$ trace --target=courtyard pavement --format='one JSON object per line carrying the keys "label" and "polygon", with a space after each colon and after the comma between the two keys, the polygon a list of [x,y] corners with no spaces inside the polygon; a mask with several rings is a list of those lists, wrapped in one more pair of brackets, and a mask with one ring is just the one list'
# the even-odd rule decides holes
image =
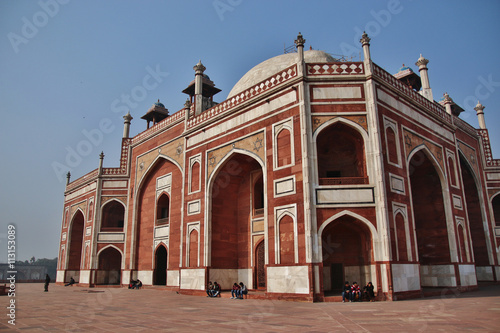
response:
{"label": "courtyard pavement", "polygon": [[132,290],[121,288],[101,288],[67,287],[51,284],[48,292],[43,292],[43,284],[17,284],[15,299],[15,326],[8,324],[9,303],[12,298],[0,296],[0,305],[3,310],[0,319],[0,332],[18,331],[23,332],[149,332],[153,331],[182,332],[214,331],[225,332],[378,332],[500,332],[500,285],[481,286],[478,291],[446,296],[392,302],[334,303],[313,303],[248,299],[243,300],[182,295],[170,291],[150,289]]}

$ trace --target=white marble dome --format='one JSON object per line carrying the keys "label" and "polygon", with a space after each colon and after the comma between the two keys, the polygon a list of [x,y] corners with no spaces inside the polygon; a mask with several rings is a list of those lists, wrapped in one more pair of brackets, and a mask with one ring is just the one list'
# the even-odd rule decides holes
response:
{"label": "white marble dome", "polygon": [[[227,99],[228,99],[262,81],[276,73],[291,66],[298,61],[298,53],[289,53],[285,54],[279,55],[264,61],[254,67],[245,74],[234,86],[228,95]],[[304,58],[306,63],[325,62],[333,62],[337,60],[324,51],[316,50],[308,50],[304,52]]]}

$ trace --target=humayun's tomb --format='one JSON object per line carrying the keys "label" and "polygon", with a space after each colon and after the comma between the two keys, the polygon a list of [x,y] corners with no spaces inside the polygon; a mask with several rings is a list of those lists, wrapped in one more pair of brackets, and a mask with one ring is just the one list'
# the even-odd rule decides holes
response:
{"label": "humayun's tomb", "polygon": [[208,281],[217,281],[225,290],[240,281],[267,298],[321,301],[340,290],[344,281],[373,282],[379,299],[392,300],[421,296],[424,288],[450,288],[462,291],[476,289],[480,281],[500,281],[500,160],[493,159],[482,104],[475,106],[480,128],[475,129],[459,117],[463,109],[447,94],[435,102],[428,75],[428,60],[421,56],[416,62],[418,73],[406,66],[393,76],[371,61],[369,36],[362,35],[363,61],[343,61],[317,50],[304,51],[304,39],[300,33],[295,41],[296,52],[279,55],[260,63],[245,74],[230,91],[226,99],[218,103],[213,99],[220,91],[206,74],[201,61],[194,66],[194,79],[182,92],[189,96],[184,106],[172,115],[159,100],[141,117],[147,122],[148,129],[130,138],[131,114],[125,115],[119,167],[104,168],[101,154],[98,168],[75,180],[67,180],[60,241],[57,283],[63,283],[73,277],[82,286],[117,284],[125,285],[138,277],[146,287],[156,285],[187,294],[203,294]]}

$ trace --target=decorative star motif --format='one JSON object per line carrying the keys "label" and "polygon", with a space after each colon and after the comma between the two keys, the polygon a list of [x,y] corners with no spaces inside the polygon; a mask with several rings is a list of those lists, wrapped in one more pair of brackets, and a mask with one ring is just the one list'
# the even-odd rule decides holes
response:
{"label": "decorative star motif", "polygon": [[182,154],[183,150],[183,147],[181,143],[180,142],[176,149],[176,154],[178,155]]}
{"label": "decorative star motif", "polygon": [[471,163],[475,165],[476,163],[476,161],[474,155],[470,154],[472,155],[470,155]]}
{"label": "decorative star motif", "polygon": [[407,133],[405,136],[405,143],[410,149],[412,145],[411,138]]}
{"label": "decorative star motif", "polygon": [[209,158],[209,165],[213,167],[214,165],[215,167],[216,162],[216,158],[217,157],[213,156]]}
{"label": "decorative star motif", "polygon": [[263,146],[263,142],[262,138],[257,138],[255,142],[254,143],[254,150],[258,152]]}
{"label": "decorative star motif", "polygon": [[439,151],[437,153],[437,157],[441,162],[442,160],[442,153],[443,152]]}
{"label": "decorative star motif", "polygon": [[144,162],[141,162],[139,166],[139,170],[143,170],[144,168]]}
{"label": "decorative star motif", "polygon": [[321,119],[317,118],[315,118],[314,121],[314,125],[318,125],[321,124]]}
{"label": "decorative star motif", "polygon": [[363,117],[359,117],[358,119],[358,123],[360,124],[364,124],[365,123],[365,119]]}

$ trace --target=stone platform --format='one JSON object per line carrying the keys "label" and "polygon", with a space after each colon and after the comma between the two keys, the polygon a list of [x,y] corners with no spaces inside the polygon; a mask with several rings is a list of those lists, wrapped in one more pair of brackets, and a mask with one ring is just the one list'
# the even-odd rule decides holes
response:
{"label": "stone platform", "polygon": [[0,307],[3,312],[0,317],[0,332],[16,331],[29,332],[83,332],[87,331],[112,332],[149,332],[155,330],[178,332],[216,331],[220,333],[237,331],[292,332],[453,332],[459,331],[480,332],[498,332],[500,325],[500,285],[480,286],[479,291],[395,302],[327,303],[310,303],[252,299],[239,300],[226,297],[216,298],[182,295],[173,291],[149,289],[131,290],[120,288],[101,288],[67,287],[51,284],[47,293],[43,292],[43,284],[17,284],[16,289],[16,326],[8,325],[7,308],[11,297],[0,296]]}

